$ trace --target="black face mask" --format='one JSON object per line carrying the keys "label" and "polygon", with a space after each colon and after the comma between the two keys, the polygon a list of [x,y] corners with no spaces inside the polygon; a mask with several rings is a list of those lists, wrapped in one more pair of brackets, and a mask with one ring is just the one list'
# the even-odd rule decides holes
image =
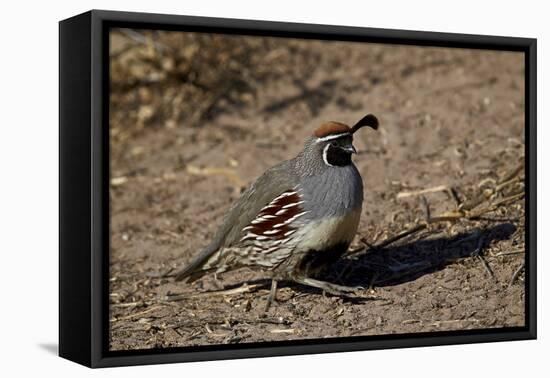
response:
{"label": "black face mask", "polygon": [[352,161],[351,160],[351,153],[339,147],[330,144],[326,152],[326,159],[328,164],[335,166],[343,166],[350,165]]}

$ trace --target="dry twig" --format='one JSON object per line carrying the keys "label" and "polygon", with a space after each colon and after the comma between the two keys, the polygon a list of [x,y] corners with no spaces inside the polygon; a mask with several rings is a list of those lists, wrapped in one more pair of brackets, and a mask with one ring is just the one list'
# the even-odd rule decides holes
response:
{"label": "dry twig", "polygon": [[259,287],[263,287],[263,284],[253,284],[251,285],[245,284],[236,288],[224,290],[203,292],[197,293],[182,294],[174,295],[168,295],[163,299],[170,302],[174,301],[179,301],[191,298],[201,297],[222,296],[239,294],[252,292],[256,291]]}
{"label": "dry twig", "polygon": [[449,187],[445,185],[442,185],[434,187],[415,191],[403,192],[398,193],[396,197],[398,199],[417,196],[426,194],[431,193],[440,192],[449,190]]}
{"label": "dry twig", "polygon": [[525,262],[523,262],[517,270],[516,270],[511,278],[507,288],[509,289],[514,283],[518,277],[522,270],[524,270],[525,266]]}
{"label": "dry twig", "polygon": [[111,322],[126,320],[144,315],[148,313],[156,310],[163,307],[162,305],[155,305],[143,311],[131,314],[123,317],[111,319]]}

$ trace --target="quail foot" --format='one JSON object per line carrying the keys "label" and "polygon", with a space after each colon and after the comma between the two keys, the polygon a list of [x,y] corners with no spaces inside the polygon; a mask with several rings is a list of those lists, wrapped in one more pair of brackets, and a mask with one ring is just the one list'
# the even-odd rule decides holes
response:
{"label": "quail foot", "polygon": [[303,150],[294,158],[280,163],[269,169],[252,184],[233,205],[226,214],[221,225],[210,244],[176,275],[176,280],[194,281],[209,273],[221,273],[244,267],[261,269],[269,274],[272,280],[271,289],[266,304],[266,311],[276,297],[277,281],[286,280],[318,288],[335,295],[352,292],[357,289],[314,279],[318,273],[335,262],[346,252],[356,233],[360,218],[363,199],[363,186],[362,179],[351,158],[356,151],[353,145],[353,134],[364,125],[377,130],[379,120],[369,113],[352,127],[338,122],[327,122],[318,127],[305,143]]}

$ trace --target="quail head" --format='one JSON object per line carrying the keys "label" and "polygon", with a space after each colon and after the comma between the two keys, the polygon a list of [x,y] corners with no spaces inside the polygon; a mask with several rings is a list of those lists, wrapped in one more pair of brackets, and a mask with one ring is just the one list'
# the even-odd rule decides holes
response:
{"label": "quail head", "polygon": [[259,268],[269,273],[272,280],[271,290],[266,305],[266,310],[275,298],[278,280],[287,280],[322,289],[331,294],[339,295],[356,289],[315,279],[316,274],[337,260],[346,252],[356,233],[361,214],[363,198],[363,186],[362,179],[351,158],[356,151],[353,145],[353,135],[360,127],[367,126],[377,129],[379,120],[369,113],[352,127],[338,122],[327,122],[318,127],[307,140],[303,149],[295,158],[280,163],[269,169],[252,184],[229,210],[211,243],[186,267],[176,275],[176,280],[194,281],[209,273],[220,273],[244,267]]}

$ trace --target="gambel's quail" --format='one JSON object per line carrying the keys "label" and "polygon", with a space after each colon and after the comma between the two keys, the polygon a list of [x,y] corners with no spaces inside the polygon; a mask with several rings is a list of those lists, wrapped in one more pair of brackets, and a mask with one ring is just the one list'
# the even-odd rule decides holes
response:
{"label": "gambel's quail", "polygon": [[362,209],[363,195],[362,177],[350,158],[356,151],[353,145],[353,134],[364,125],[377,130],[379,120],[369,113],[352,127],[338,122],[327,122],[318,127],[307,140],[303,149],[295,158],[281,163],[269,169],[248,188],[226,214],[222,224],[212,241],[189,265],[176,275],[176,280],[194,281],[208,273],[220,273],[244,267],[258,268],[270,273],[272,281],[271,290],[266,303],[266,311],[275,298],[278,280],[287,280],[318,288],[335,295],[354,292],[356,288],[338,285],[313,278],[319,272],[336,261],[346,252],[356,233]]}

